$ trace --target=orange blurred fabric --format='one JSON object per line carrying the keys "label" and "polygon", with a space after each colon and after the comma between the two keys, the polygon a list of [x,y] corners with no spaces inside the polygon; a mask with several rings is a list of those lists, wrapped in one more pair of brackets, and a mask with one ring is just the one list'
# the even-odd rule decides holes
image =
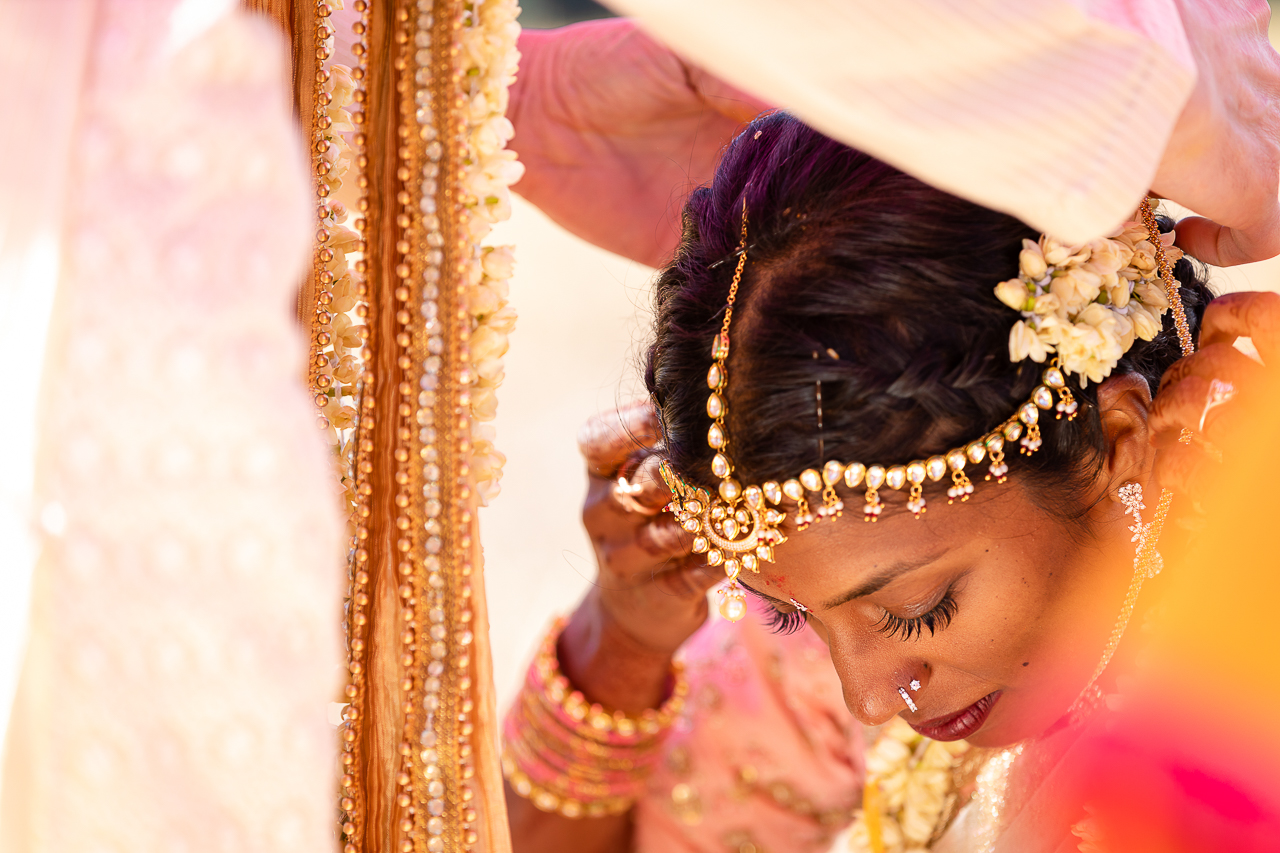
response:
{"label": "orange blurred fabric", "polygon": [[1176,501],[1198,500],[1207,512],[1206,525],[1181,552],[1166,553],[1163,601],[1153,615],[1146,657],[1113,732],[1094,739],[1088,765],[1085,798],[1095,813],[1103,849],[1130,851],[1280,851],[1280,621],[1275,610],[1280,604],[1280,498],[1268,476],[1280,445],[1280,376],[1261,398],[1231,403],[1249,408],[1236,435],[1221,445],[1225,460],[1218,477],[1197,496],[1178,495]]}

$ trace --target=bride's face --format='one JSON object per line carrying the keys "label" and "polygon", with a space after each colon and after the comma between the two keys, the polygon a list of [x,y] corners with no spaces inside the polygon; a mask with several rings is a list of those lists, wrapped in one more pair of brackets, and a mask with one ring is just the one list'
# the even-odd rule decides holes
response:
{"label": "bride's face", "polygon": [[[1144,423],[1148,396],[1143,380],[1123,376],[1105,384],[1100,395],[1111,450],[1087,494],[1067,496],[1066,503],[1090,507],[1079,523],[1065,522],[1042,508],[1015,478],[1002,485],[984,481],[969,502],[952,504],[934,497],[919,521],[899,505],[875,523],[863,523],[857,505],[838,522],[824,521],[793,535],[776,550],[777,561],[741,579],[783,611],[793,610],[792,600],[807,609],[808,625],[827,641],[850,711],[865,724],[880,724],[899,713],[923,735],[944,740],[966,739],[978,746],[1005,745],[1043,732],[1067,710],[1098,664],[1125,596],[1132,570],[1133,550],[1122,505],[1113,499],[1115,488],[1132,479],[1148,485],[1148,505],[1155,507],[1148,476],[1152,456]],[[898,688],[906,689],[919,710],[910,712]]]}

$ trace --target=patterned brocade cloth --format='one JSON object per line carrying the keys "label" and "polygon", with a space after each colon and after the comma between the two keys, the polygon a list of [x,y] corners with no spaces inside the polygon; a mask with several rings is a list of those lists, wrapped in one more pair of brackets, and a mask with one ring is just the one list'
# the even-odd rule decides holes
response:
{"label": "patterned brocade cloth", "polygon": [[[8,117],[16,131],[0,135],[0,153],[18,151],[0,182],[0,202],[61,195],[63,208],[45,213],[41,229],[0,226],[0,272],[44,243],[56,263],[56,295],[44,372],[33,507],[41,533],[25,659],[7,737],[0,802],[0,850],[4,853],[311,853],[335,849],[336,740],[325,713],[339,686],[343,532],[330,461],[302,381],[306,344],[294,316],[294,296],[306,264],[311,233],[308,164],[281,75],[287,53],[273,28],[224,4],[182,0],[0,0],[0,67],[21,95]],[[64,183],[62,193],[32,179],[47,174]],[[4,214],[43,208],[3,204]],[[12,576],[26,568],[0,564]]]}
{"label": "patterned brocade cloth", "polygon": [[647,794],[637,805],[635,850],[639,853],[795,853],[828,850],[836,833],[849,822],[860,803],[865,742],[863,728],[848,712],[825,644],[807,628],[788,636],[774,635],[759,612],[755,612],[737,625],[720,620],[708,623],[690,640],[684,652],[690,687],[689,707],[675,725]]}
{"label": "patterned brocade cloth", "polygon": [[818,130],[941,189],[1014,216],[1069,243],[1085,242],[1107,233],[1128,218],[1150,186],[1166,143],[1196,83],[1195,60],[1180,8],[1189,8],[1188,27],[1221,18],[1221,0],[917,0],[905,4],[876,0],[808,0],[801,15],[792,0],[607,0],[606,5],[633,18],[653,35],[701,67],[768,102],[787,109]]}

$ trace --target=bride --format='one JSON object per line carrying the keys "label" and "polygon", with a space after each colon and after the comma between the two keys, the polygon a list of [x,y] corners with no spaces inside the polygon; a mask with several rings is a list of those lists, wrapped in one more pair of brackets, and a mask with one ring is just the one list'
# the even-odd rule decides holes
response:
{"label": "bride", "polygon": [[[680,250],[657,278],[655,331],[644,374],[653,401],[624,412],[621,430],[599,421],[582,438],[593,480],[584,515],[600,564],[600,581],[541,649],[505,725],[508,799],[518,851],[925,849],[1054,849],[1089,836],[1083,813],[1060,805],[1046,779],[1070,762],[1071,746],[1104,708],[1129,649],[1118,641],[1143,581],[1160,569],[1150,402],[1163,374],[1183,353],[1159,270],[1161,255],[1172,264],[1191,337],[1211,297],[1199,268],[1140,220],[1089,246],[1064,246],[1010,217],[947,195],[778,113],[755,120],[729,147],[710,186],[694,191],[685,206]],[[706,623],[706,590],[716,583],[721,619]]]}

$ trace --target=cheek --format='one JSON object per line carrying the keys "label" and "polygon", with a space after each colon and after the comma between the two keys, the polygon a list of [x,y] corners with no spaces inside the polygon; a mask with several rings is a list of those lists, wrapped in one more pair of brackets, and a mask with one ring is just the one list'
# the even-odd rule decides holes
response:
{"label": "cheek", "polygon": [[1039,553],[1012,553],[974,573],[965,587],[957,592],[958,610],[954,621],[930,644],[939,656],[936,665],[948,665],[989,682],[1012,687],[1044,672],[1058,620],[1057,612],[1062,602],[1060,582],[1066,568],[1063,560],[1048,561]]}

